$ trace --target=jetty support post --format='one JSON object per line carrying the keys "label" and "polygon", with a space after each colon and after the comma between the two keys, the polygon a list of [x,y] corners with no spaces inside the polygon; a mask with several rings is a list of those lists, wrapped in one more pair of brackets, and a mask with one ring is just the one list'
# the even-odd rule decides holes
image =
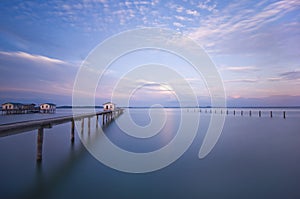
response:
{"label": "jetty support post", "polygon": [[92,118],[88,117],[88,134],[90,134],[90,129],[91,123],[91,119]]}
{"label": "jetty support post", "polygon": [[96,128],[98,128],[99,116],[100,115],[96,115]]}
{"label": "jetty support post", "polygon": [[38,129],[37,142],[37,162],[41,162],[42,161],[42,157],[43,141],[43,137],[44,131],[43,127],[41,127]]}
{"label": "jetty support post", "polygon": [[283,118],[286,119],[286,111],[283,111]]}
{"label": "jetty support post", "polygon": [[272,119],[273,115],[272,111],[270,111],[270,112],[270,116]]}
{"label": "jetty support post", "polygon": [[259,117],[261,117],[261,111],[259,111]]}
{"label": "jetty support post", "polygon": [[81,134],[83,134],[84,128],[84,117],[82,118],[81,127]]}
{"label": "jetty support post", "polygon": [[75,123],[74,119],[72,119],[71,124],[71,143],[74,143],[75,138],[74,133],[75,135],[74,131],[75,133]]}

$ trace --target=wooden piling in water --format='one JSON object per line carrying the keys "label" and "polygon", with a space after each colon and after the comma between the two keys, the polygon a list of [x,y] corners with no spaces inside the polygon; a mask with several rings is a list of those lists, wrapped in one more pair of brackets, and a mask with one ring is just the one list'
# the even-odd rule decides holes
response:
{"label": "wooden piling in water", "polygon": [[90,134],[91,120],[90,116],[89,118],[88,116],[88,134]]}
{"label": "wooden piling in water", "polygon": [[259,111],[259,117],[261,117],[261,111]]}
{"label": "wooden piling in water", "polygon": [[84,118],[82,118],[81,129],[81,133],[83,133],[84,129]]}
{"label": "wooden piling in water", "polygon": [[249,114],[250,118],[252,114],[251,110],[250,109]]}
{"label": "wooden piling in water", "polygon": [[272,119],[273,116],[272,111],[270,111],[270,116]]}
{"label": "wooden piling in water", "polygon": [[72,119],[71,124],[71,142],[74,143],[75,138],[74,133],[75,135],[74,131],[75,133],[75,123],[74,119]]}
{"label": "wooden piling in water", "polygon": [[283,118],[286,119],[286,111],[283,111]]}
{"label": "wooden piling in water", "polygon": [[43,127],[41,127],[38,129],[37,142],[37,157],[36,157],[38,162],[41,162],[42,160],[42,156],[43,140],[43,133],[44,133],[43,129],[44,131]]}
{"label": "wooden piling in water", "polygon": [[243,116],[243,110],[241,110],[241,116]]}
{"label": "wooden piling in water", "polygon": [[233,112],[233,115],[235,115],[235,109]]}
{"label": "wooden piling in water", "polygon": [[229,112],[227,109],[226,112],[227,116]]}
{"label": "wooden piling in water", "polygon": [[96,128],[98,128],[99,116],[97,114],[96,119]]}

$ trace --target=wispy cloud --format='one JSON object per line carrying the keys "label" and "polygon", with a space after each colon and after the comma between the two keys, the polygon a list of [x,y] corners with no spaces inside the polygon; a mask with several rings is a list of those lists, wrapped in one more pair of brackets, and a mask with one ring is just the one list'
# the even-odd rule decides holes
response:
{"label": "wispy cloud", "polygon": [[174,16],[177,20],[185,22],[188,21],[193,21],[193,19],[189,17],[177,15]]}
{"label": "wispy cloud", "polygon": [[254,83],[258,82],[258,79],[233,79],[229,80],[224,80],[224,83]]}
{"label": "wispy cloud", "polygon": [[7,97],[16,95],[18,93],[22,96],[26,93],[31,96],[40,99],[39,94],[43,96],[58,96],[56,95],[65,96],[71,96],[72,92],[73,84],[76,73],[77,67],[70,67],[72,65],[65,61],[41,55],[32,54],[25,52],[10,52],[0,51],[0,72],[6,75],[2,75],[0,81],[0,89],[1,93]]}
{"label": "wispy cloud", "polygon": [[284,78],[278,77],[271,77],[266,79],[268,80],[266,81],[277,82],[275,81],[280,81]]}
{"label": "wispy cloud", "polygon": [[292,81],[296,80],[299,81],[300,79],[300,71],[298,70],[292,70],[294,71],[283,72],[279,74],[275,77],[271,77],[267,78],[268,81],[273,82],[287,81],[294,80]]}
{"label": "wispy cloud", "polygon": [[215,3],[217,2],[212,2],[209,0],[207,0],[203,2],[199,2],[197,6],[199,8],[203,10],[206,10],[210,12],[215,11],[216,11],[217,4]]}
{"label": "wispy cloud", "polygon": [[280,74],[279,76],[284,79],[289,80],[300,80],[300,71],[288,71],[290,72],[285,72]]}
{"label": "wispy cloud", "polygon": [[167,3],[166,6],[173,10],[174,10],[178,13],[182,13],[185,9],[184,7],[175,3]]}
{"label": "wispy cloud", "polygon": [[[283,17],[288,13],[300,8],[300,1],[292,1],[284,0],[282,1],[276,2],[266,5],[262,4],[252,5],[243,1],[238,1],[238,2],[229,4],[226,8],[206,17],[201,19],[200,26],[189,31],[189,35],[190,37],[199,41],[203,44],[208,43],[214,43],[214,48],[217,44],[221,44],[217,46],[221,49],[227,49],[223,47],[227,45],[228,47],[229,43],[223,43],[229,39],[233,42],[230,46],[234,44],[236,45],[235,39],[239,39],[243,38],[245,42],[246,41],[250,41],[251,37],[255,37],[257,33],[255,31],[261,28],[265,25],[279,19]],[[246,48],[250,45],[246,46],[245,47],[245,43],[240,43],[239,46]],[[260,45],[263,44],[256,41],[252,39],[253,42]],[[267,35],[272,34],[266,32]]]}
{"label": "wispy cloud", "polygon": [[184,25],[178,22],[173,22],[173,24],[175,27],[179,27],[180,28],[184,27]]}
{"label": "wispy cloud", "polygon": [[11,57],[15,59],[25,59],[30,60],[36,62],[44,63],[57,64],[68,64],[67,62],[57,59],[48,57],[46,56],[32,54],[25,52],[17,51],[19,52],[10,52],[0,51],[0,56],[7,56]]}
{"label": "wispy cloud", "polygon": [[188,15],[199,16],[201,15],[195,10],[193,10],[187,9],[186,12]]}
{"label": "wispy cloud", "polygon": [[229,66],[227,67],[223,67],[219,70],[224,71],[239,72],[245,72],[256,71],[260,70],[255,66]]}

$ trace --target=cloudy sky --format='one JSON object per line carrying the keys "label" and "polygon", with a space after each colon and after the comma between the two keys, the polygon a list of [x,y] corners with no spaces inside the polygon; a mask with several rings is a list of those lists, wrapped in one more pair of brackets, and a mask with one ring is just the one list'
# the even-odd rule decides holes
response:
{"label": "cloudy sky", "polygon": [[[92,50],[102,42],[114,35],[129,30],[146,27],[156,27],[174,30],[194,40],[201,45],[216,67],[223,81],[227,97],[228,105],[233,106],[295,106],[300,104],[300,1],[296,0],[259,0],[248,1],[244,0],[230,1],[217,0],[149,1],[113,1],[103,0],[63,1],[41,1],[1,0],[0,5],[0,97],[1,103],[8,101],[41,103],[46,101],[64,105],[72,105],[72,91],[77,72],[81,64]],[[135,64],[142,64],[141,60],[157,57],[183,75],[191,84],[202,105],[209,104],[209,95],[201,78],[195,75],[188,65],[180,62],[174,62],[174,57],[160,53],[158,57],[154,52],[145,51],[134,54],[116,61],[110,72],[107,72],[101,88],[97,89],[96,102],[100,104],[108,100],[109,96],[109,85],[116,82],[125,71],[131,69],[126,65]],[[143,87],[135,90],[131,97],[131,105],[147,105],[159,102],[166,106],[174,104],[174,94],[168,85],[145,81]],[[140,61],[133,61],[138,57]],[[135,81],[143,81],[142,78]]]}

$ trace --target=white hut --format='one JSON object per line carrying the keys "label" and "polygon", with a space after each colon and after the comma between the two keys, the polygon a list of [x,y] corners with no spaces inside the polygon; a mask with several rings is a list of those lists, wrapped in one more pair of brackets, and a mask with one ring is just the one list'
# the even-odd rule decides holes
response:
{"label": "white hut", "polygon": [[115,110],[115,104],[111,102],[106,102],[108,103],[104,103],[103,106],[103,111],[111,111]]}
{"label": "white hut", "polygon": [[24,104],[18,103],[9,102],[2,104],[2,110],[12,110],[21,109],[23,105]]}
{"label": "white hut", "polygon": [[23,104],[19,103],[8,102],[3,104],[2,105],[2,113],[5,114],[16,114],[23,113]]}
{"label": "white hut", "polygon": [[40,107],[40,111],[43,113],[54,113],[56,110],[56,105],[51,103],[43,103],[45,104],[41,104]]}

